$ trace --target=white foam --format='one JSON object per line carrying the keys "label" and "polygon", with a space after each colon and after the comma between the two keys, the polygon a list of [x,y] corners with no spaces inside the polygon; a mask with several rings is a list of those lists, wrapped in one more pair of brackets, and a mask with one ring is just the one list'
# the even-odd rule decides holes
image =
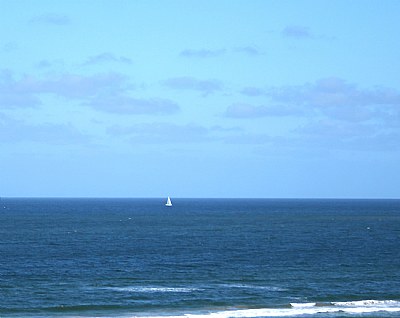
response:
{"label": "white foam", "polygon": [[312,307],[316,306],[316,303],[290,303],[291,306],[295,308],[299,308]]}
{"label": "white foam", "polygon": [[376,306],[383,307],[387,307],[400,306],[400,301],[390,300],[362,300],[358,301],[338,302],[332,302],[333,305],[340,306],[345,306],[354,307],[352,306],[359,307],[368,307],[373,306],[378,307]]}
{"label": "white foam", "polygon": [[[400,312],[400,301],[392,300],[361,300],[359,301],[337,302],[327,303],[322,306],[317,306],[316,303],[291,303],[291,308],[270,308],[248,309],[226,310],[205,310],[200,312],[182,313],[178,312],[167,314],[168,313],[158,314],[148,314],[129,316],[125,315],[120,317],[129,318],[246,318],[269,317],[295,317],[305,315],[317,315],[327,313],[336,313],[359,314],[381,312]],[[146,287],[133,287],[130,289],[135,290],[145,288],[145,290],[157,292],[160,291],[164,292],[175,291],[187,292],[191,289],[185,288]],[[126,291],[126,288],[121,289]]]}
{"label": "white foam", "polygon": [[185,313],[173,315],[151,316],[138,316],[141,318],[245,318],[268,317],[294,317],[304,315],[316,315],[324,313],[343,313],[356,314],[380,312],[400,312],[400,303],[397,301],[359,301],[355,302],[342,302],[329,305],[329,303],[324,306],[316,306],[316,303],[291,303],[292,308],[270,308],[248,309],[213,311],[198,313]]}
{"label": "white foam", "polygon": [[193,288],[177,287],[158,287],[136,286],[129,286],[127,287],[106,287],[106,289],[112,290],[120,292],[129,292],[150,293],[163,293],[167,292],[174,293],[189,293],[200,289]]}
{"label": "white foam", "polygon": [[280,287],[272,286],[253,285],[249,284],[243,284],[237,283],[239,284],[222,284],[218,286],[220,286],[228,288],[234,288],[253,289],[257,290],[276,291],[284,291],[288,290]]}

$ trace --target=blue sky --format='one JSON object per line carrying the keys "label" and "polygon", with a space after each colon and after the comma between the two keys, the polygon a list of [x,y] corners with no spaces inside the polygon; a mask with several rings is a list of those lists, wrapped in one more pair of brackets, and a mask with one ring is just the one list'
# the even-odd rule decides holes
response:
{"label": "blue sky", "polygon": [[245,197],[288,198],[400,198],[400,41],[400,1],[110,1],[0,1],[0,196],[123,197]]}

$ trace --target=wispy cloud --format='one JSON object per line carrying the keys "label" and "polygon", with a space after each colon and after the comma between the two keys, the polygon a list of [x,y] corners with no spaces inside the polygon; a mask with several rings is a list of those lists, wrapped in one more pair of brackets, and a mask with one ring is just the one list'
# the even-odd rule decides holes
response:
{"label": "wispy cloud", "polygon": [[125,91],[127,87],[127,79],[123,74],[111,72],[112,73],[101,73],[87,76],[72,74],[63,74],[57,77],[45,80],[41,82],[39,88],[38,86],[39,92],[51,93],[68,98],[85,98],[105,94]]}
{"label": "wispy cloud", "polygon": [[163,82],[164,85],[170,88],[180,90],[190,90],[197,91],[203,94],[204,96],[218,91],[222,90],[223,86],[221,82],[217,80],[200,80],[193,77],[178,77],[174,78],[171,78],[164,81]]}
{"label": "wispy cloud", "polygon": [[308,27],[295,25],[291,25],[293,26],[288,26],[283,29],[282,31],[282,35],[285,37],[295,38],[300,39],[304,39],[311,38],[313,37]]}
{"label": "wispy cloud", "polygon": [[60,69],[64,66],[65,66],[64,62],[62,60],[58,59],[52,60],[44,59],[42,60],[41,60],[35,64],[35,67],[42,70],[49,69],[55,69],[59,68]]}
{"label": "wispy cloud", "polygon": [[16,120],[0,114],[0,143],[32,142],[37,143],[42,143],[58,145],[86,144],[91,142],[91,137],[81,132],[69,124],[55,124],[51,123],[31,124],[21,120]]}
{"label": "wispy cloud", "polygon": [[300,110],[296,108],[289,107],[284,105],[272,106],[263,106],[265,105],[258,106],[242,103],[233,104],[228,107],[225,113],[225,117],[238,118],[253,118],[283,116],[294,116],[300,114]]}
{"label": "wispy cloud", "polygon": [[353,123],[327,119],[324,120],[312,121],[296,129],[297,137],[296,143],[300,146],[308,145],[314,147],[345,150],[352,151],[400,151],[400,130],[386,130],[386,127],[372,123]]}
{"label": "wispy cloud", "polygon": [[105,52],[94,56],[90,56],[84,63],[84,65],[92,65],[106,63],[117,63],[128,64],[132,64],[132,60],[129,58],[122,56],[117,56],[112,53],[109,52]]}
{"label": "wispy cloud", "polygon": [[[342,79],[334,77],[320,79],[315,82],[296,86],[271,87],[267,88],[247,87],[240,92],[247,97],[265,97],[271,103],[275,105],[281,105],[288,109],[291,108],[300,115],[305,114],[312,116],[322,115],[333,118],[350,121],[362,121],[376,119],[386,119],[400,113],[400,92],[393,89],[383,87],[361,88],[354,84],[349,83]],[[260,116],[264,113],[260,111]],[[258,113],[254,111],[250,113]],[[246,113],[243,109],[243,114]]]}
{"label": "wispy cloud", "polygon": [[7,53],[10,53],[15,51],[19,49],[19,47],[17,43],[15,42],[7,42],[0,47],[0,51]]}
{"label": "wispy cloud", "polygon": [[86,104],[95,109],[108,112],[126,114],[173,114],[178,112],[180,108],[177,104],[170,100],[164,99],[155,98],[151,99],[146,99],[134,98],[127,96],[117,95],[115,96],[104,96],[97,98],[92,99]]}
{"label": "wispy cloud", "polygon": [[276,138],[269,136],[271,135],[260,133],[251,133],[246,132],[238,134],[233,134],[223,137],[223,141],[228,144],[233,144],[254,145],[258,145],[273,144],[276,140]]}
{"label": "wispy cloud", "polygon": [[133,125],[128,127],[113,126],[108,131],[109,134],[117,136],[124,136],[128,138],[130,142],[135,143],[157,143],[155,144],[161,143],[165,144],[172,143],[195,143],[208,141],[210,140],[209,129],[195,124],[184,124],[180,125],[176,124],[159,122],[160,123],[150,123]]}
{"label": "wispy cloud", "polygon": [[254,46],[245,46],[241,47],[236,47],[234,50],[234,52],[248,54],[246,55],[252,56],[256,56],[263,55],[263,52],[258,48]]}
{"label": "wispy cloud", "polygon": [[261,96],[266,95],[266,91],[263,89],[255,87],[244,87],[241,92],[243,95],[252,96]]}
{"label": "wispy cloud", "polygon": [[314,33],[309,28],[305,26],[296,25],[292,25],[284,28],[280,33],[283,37],[301,40],[301,39],[305,40],[309,39],[316,40],[322,40],[329,41],[336,40],[336,37],[330,35]]}
{"label": "wispy cloud", "polygon": [[180,56],[187,58],[200,58],[202,59],[219,57],[225,55],[229,53],[238,53],[245,54],[249,56],[258,56],[264,54],[261,50],[255,46],[250,45],[248,46],[241,46],[230,49],[218,49],[214,50],[206,49],[186,49],[180,52]]}
{"label": "wispy cloud", "polygon": [[[331,77],[321,79],[314,82],[300,85],[261,88],[255,87],[247,87],[240,92],[247,97],[256,100],[262,99],[266,101],[264,105],[255,105],[250,103],[233,104],[226,108],[225,116],[238,119],[246,119],[285,116],[292,116],[293,124],[286,133],[286,137],[281,142],[285,143],[293,148],[302,149],[309,147],[316,149],[331,149],[349,151],[353,149],[357,151],[372,150],[387,151],[400,151],[400,145],[397,139],[400,135],[400,129],[398,124],[400,117],[400,91],[380,86],[364,88],[340,78]],[[252,138],[261,143],[263,139],[267,144],[269,139],[250,137],[244,133],[229,138],[243,143],[252,142]],[[273,146],[275,141],[271,140]]]}
{"label": "wispy cloud", "polygon": [[14,80],[13,76],[11,71],[7,70],[2,70],[0,73],[0,109],[13,108],[35,107],[41,104],[40,99],[32,93],[32,91],[26,88],[20,81]]}
{"label": "wispy cloud", "polygon": [[41,105],[41,97],[46,94],[52,94],[66,99],[77,100],[83,105],[89,106],[96,110],[101,111],[123,114],[172,114],[178,112],[180,109],[178,105],[172,101],[160,98],[137,98],[130,96],[132,90],[132,86],[128,81],[127,77],[118,73],[102,73],[91,75],[81,75],[65,73],[45,78],[41,78],[30,76],[25,76],[19,79],[15,79],[10,71],[4,71],[0,73],[0,108],[8,108],[35,107]]}
{"label": "wispy cloud", "polygon": [[180,56],[188,58],[208,58],[217,57],[225,54],[227,50],[223,49],[214,50],[204,49],[196,49],[198,50],[192,49],[186,49],[182,51],[181,50]]}
{"label": "wispy cloud", "polygon": [[326,78],[316,81],[315,83],[298,86],[289,86],[269,89],[265,92],[273,101],[284,103],[291,105],[299,105],[309,110],[313,110],[323,114],[343,120],[358,121],[373,119],[388,112],[399,111],[400,101],[400,94],[397,90],[381,87],[375,87],[371,89],[360,89],[356,85],[348,83],[342,79],[338,78]]}
{"label": "wispy cloud", "polygon": [[68,98],[85,98],[109,92],[120,92],[126,90],[128,86],[127,79],[124,75],[117,73],[102,73],[91,75],[82,75],[66,73],[43,78],[27,75],[16,79],[12,72],[7,70],[0,71],[0,98],[6,96],[17,99],[19,94],[26,97],[35,98],[41,94],[53,94]]}
{"label": "wispy cloud", "polygon": [[71,22],[70,18],[66,15],[65,14],[53,13],[47,13],[33,17],[30,21],[30,23],[35,24],[47,24],[51,25],[62,26],[70,24]]}

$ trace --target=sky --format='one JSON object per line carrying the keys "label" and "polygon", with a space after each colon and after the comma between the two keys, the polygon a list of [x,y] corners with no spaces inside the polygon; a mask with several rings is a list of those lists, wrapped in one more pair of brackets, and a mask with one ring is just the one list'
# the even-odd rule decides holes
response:
{"label": "sky", "polygon": [[239,198],[400,198],[400,1],[310,1],[204,0],[88,1],[0,0],[0,197],[170,197]]}

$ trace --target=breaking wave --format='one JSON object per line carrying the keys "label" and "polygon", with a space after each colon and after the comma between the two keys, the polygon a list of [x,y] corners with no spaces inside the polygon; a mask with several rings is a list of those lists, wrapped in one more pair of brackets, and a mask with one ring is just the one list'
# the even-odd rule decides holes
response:
{"label": "breaking wave", "polygon": [[199,290],[198,288],[175,287],[155,287],[133,286],[129,286],[127,287],[105,287],[105,289],[111,290],[119,292],[124,292],[143,293],[188,293]]}
{"label": "breaking wave", "polygon": [[359,301],[323,303],[292,303],[286,308],[269,308],[249,309],[227,310],[190,313],[185,313],[173,315],[164,315],[154,316],[150,315],[136,316],[142,318],[183,318],[181,317],[190,318],[244,318],[267,317],[293,317],[305,315],[332,314],[336,313],[345,314],[357,314],[381,312],[400,312],[400,301],[392,300],[361,300]]}

